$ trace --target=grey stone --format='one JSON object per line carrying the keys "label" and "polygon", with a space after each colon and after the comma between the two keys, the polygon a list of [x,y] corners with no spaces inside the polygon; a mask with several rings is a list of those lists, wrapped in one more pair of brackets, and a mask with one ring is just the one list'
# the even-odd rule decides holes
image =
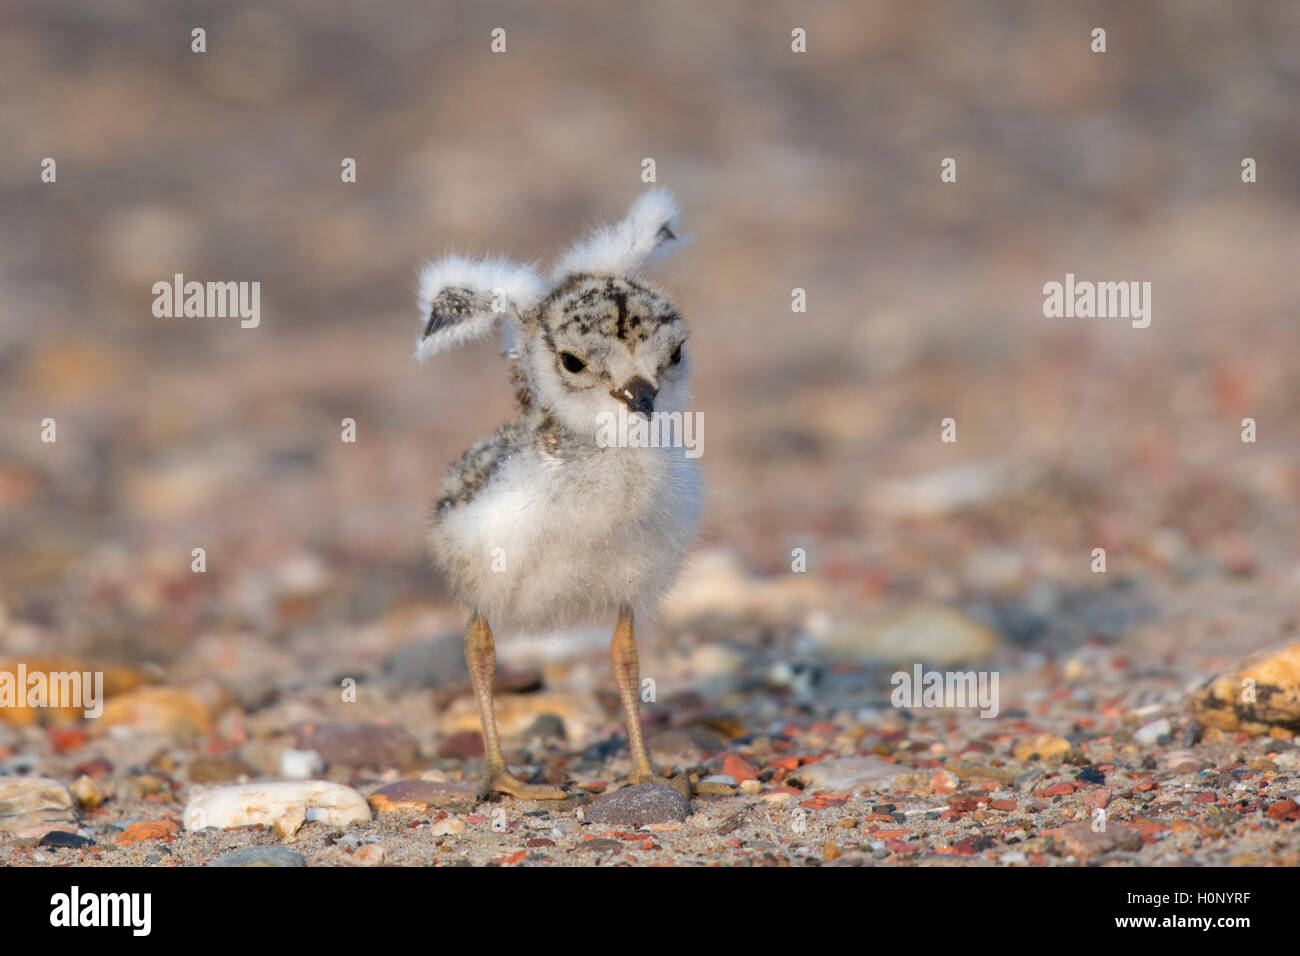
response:
{"label": "grey stone", "polygon": [[690,803],[682,794],[670,787],[658,784],[644,784],[624,788],[601,796],[586,812],[586,820],[596,823],[634,828],[654,823],[683,822],[690,812]]}
{"label": "grey stone", "polygon": [[307,865],[305,857],[301,853],[283,846],[252,846],[235,850],[220,857],[213,865],[219,867],[303,867]]}
{"label": "grey stone", "polygon": [[445,687],[468,681],[469,677],[464,648],[464,637],[460,634],[447,634],[431,640],[405,646],[396,651],[385,663],[384,668],[386,674],[402,684],[409,686],[421,686],[434,688]]}

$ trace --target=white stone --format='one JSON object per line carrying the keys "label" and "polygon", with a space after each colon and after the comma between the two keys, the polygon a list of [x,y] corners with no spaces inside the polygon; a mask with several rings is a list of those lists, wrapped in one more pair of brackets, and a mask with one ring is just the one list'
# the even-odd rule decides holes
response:
{"label": "white stone", "polygon": [[1155,744],[1159,737],[1165,735],[1170,735],[1172,730],[1170,722],[1166,717],[1147,724],[1134,733],[1134,741],[1143,744]]}
{"label": "white stone", "polygon": [[433,822],[429,828],[429,833],[434,836],[438,836],[457,835],[465,833],[467,828],[465,823],[461,820],[455,817],[449,817]]}
{"label": "white stone", "polygon": [[186,829],[195,830],[211,827],[226,829],[254,825],[271,825],[282,835],[293,834],[308,820],[338,827],[355,821],[371,819],[371,810],[365,798],[355,790],[340,784],[323,781],[255,783],[217,788],[198,795],[186,806],[183,816]]}
{"label": "white stone", "polygon": [[719,784],[730,786],[735,786],[738,784],[734,776],[722,774],[717,774],[704,778],[701,783]]}
{"label": "white stone", "polygon": [[323,773],[325,768],[324,762],[320,755],[314,750],[308,750],[287,749],[281,754],[280,763],[280,771],[281,775],[291,780],[308,780]]}
{"label": "white stone", "polygon": [[802,767],[792,776],[796,780],[803,783],[807,789],[851,793],[875,789],[889,789],[894,778],[908,770],[875,757],[824,760]]}

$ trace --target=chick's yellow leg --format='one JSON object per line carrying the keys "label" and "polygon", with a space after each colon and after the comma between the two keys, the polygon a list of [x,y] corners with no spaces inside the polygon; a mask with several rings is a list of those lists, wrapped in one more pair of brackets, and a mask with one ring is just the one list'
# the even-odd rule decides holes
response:
{"label": "chick's yellow leg", "polygon": [[476,800],[483,800],[492,792],[505,793],[521,799],[565,799],[567,795],[563,789],[551,786],[527,784],[515,777],[507,767],[501,750],[493,706],[492,687],[496,658],[493,637],[487,621],[476,611],[469,623],[466,635],[466,657],[472,683],[479,703],[486,761],[484,774],[476,793]]}
{"label": "chick's yellow leg", "polygon": [[615,628],[611,645],[611,667],[626,719],[633,766],[631,782],[635,785],[659,781],[646,752],[639,712],[639,663],[634,634],[632,609],[624,607],[621,611]]}

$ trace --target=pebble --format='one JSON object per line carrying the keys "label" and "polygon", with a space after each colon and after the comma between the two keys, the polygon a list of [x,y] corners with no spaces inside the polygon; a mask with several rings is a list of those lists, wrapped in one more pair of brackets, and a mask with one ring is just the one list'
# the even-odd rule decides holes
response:
{"label": "pebble", "polygon": [[79,807],[86,809],[93,809],[99,806],[105,799],[104,789],[92,778],[83,774],[76,779],[69,787],[69,792],[76,801]]}
{"label": "pebble", "polygon": [[1052,834],[1052,846],[1059,854],[1085,859],[1119,849],[1133,851],[1140,849],[1143,843],[1136,831],[1115,823],[1109,824],[1104,831],[1094,831],[1090,822],[1080,822],[1062,826]]}
{"label": "pebble", "polygon": [[908,770],[877,757],[826,759],[803,766],[793,774],[792,778],[803,783],[809,790],[820,790],[839,793],[855,793],[868,790],[890,790],[895,778]]}
{"label": "pebble", "polygon": [[294,834],[307,820],[337,826],[373,818],[366,798],[352,788],[324,781],[294,782],[255,783],[217,788],[198,795],[186,806],[183,817],[187,829],[196,830],[211,826],[220,829],[257,825],[273,826],[282,835]]}
{"label": "pebble", "polygon": [[32,774],[37,770],[40,761],[37,755],[29,752],[22,752],[0,761],[0,775],[7,776],[20,776]]}
{"label": "pebble", "polygon": [[296,749],[315,751],[326,764],[348,767],[371,767],[379,769],[405,766],[416,762],[419,757],[418,745],[410,733],[398,726],[379,723],[343,723],[339,722],[305,726],[299,729]]}
{"label": "pebble", "polygon": [[415,643],[399,648],[384,664],[385,673],[402,685],[437,688],[452,686],[469,681],[464,645],[464,635],[457,633],[451,633],[426,641]]}
{"label": "pebble", "polygon": [[[497,693],[494,700],[499,732],[504,737],[524,736],[542,714],[560,718],[570,742],[590,737],[606,719],[604,710],[593,693],[565,692],[543,690],[532,693]],[[471,695],[456,698],[439,719],[438,730],[443,736],[465,731],[479,732],[480,716],[477,700]]]}
{"label": "pebble", "polygon": [[449,817],[442,820],[438,820],[432,823],[429,828],[430,834],[437,836],[460,835],[467,831],[467,826],[464,821],[456,817]]}
{"label": "pebble", "polygon": [[[1294,643],[1279,649],[1266,650],[1244,661],[1233,670],[1210,681],[1192,700],[1197,721],[1202,725],[1229,731],[1242,731],[1252,734],[1265,734],[1275,727],[1294,727],[1300,725],[1300,643]],[[1242,700],[1242,689],[1246,680],[1253,681],[1255,692],[1252,701]]]}
{"label": "pebble", "polygon": [[160,839],[171,839],[179,832],[180,826],[174,820],[161,819],[132,822],[122,830],[114,841],[114,845],[121,846],[127,846],[147,840]]}
{"label": "pebble", "polygon": [[235,850],[225,854],[216,860],[212,865],[218,867],[307,867],[307,861],[303,854],[287,847],[279,846],[252,846]]}
{"label": "pebble", "polygon": [[1061,764],[1071,751],[1072,746],[1068,740],[1060,735],[1048,734],[1041,734],[1035,736],[1022,738],[1014,744],[1012,753],[1016,759],[1028,761],[1037,758],[1050,765]]}
{"label": "pebble", "polygon": [[126,726],[139,730],[156,732],[179,738],[190,739],[210,733],[212,729],[212,717],[208,705],[196,693],[180,688],[146,686],[110,699],[105,704],[100,721],[105,727]]}
{"label": "pebble", "polygon": [[852,625],[832,634],[827,643],[830,650],[849,652],[860,658],[883,660],[897,663],[922,661],[939,666],[985,658],[995,651],[999,643],[998,635],[990,629],[954,609],[940,605],[920,604],[888,615],[880,619]]}
{"label": "pebble", "polygon": [[258,775],[256,769],[236,757],[209,755],[204,754],[194,758],[189,765],[188,770],[189,779],[195,783],[216,783],[234,781],[245,781]]}
{"label": "pebble", "polygon": [[758,769],[735,753],[728,753],[724,759],[722,773],[733,778],[733,782],[743,782],[747,780],[758,780]]}
{"label": "pebble", "polygon": [[1103,787],[1094,787],[1084,793],[1084,803],[1092,809],[1103,808],[1108,804],[1114,794],[1111,789]]}
{"label": "pebble", "polygon": [[1294,820],[1300,819],[1300,807],[1294,799],[1286,799],[1272,803],[1268,808],[1266,814],[1269,819]]}
{"label": "pebble", "polygon": [[685,766],[701,762],[705,750],[718,750],[719,740],[705,740],[710,746],[701,746],[698,737],[717,737],[706,731],[673,728],[648,734],[647,745],[654,764],[664,766]]}
{"label": "pebble", "polygon": [[280,774],[288,780],[307,780],[321,775],[325,769],[325,763],[318,751],[289,748],[282,752],[279,764]]}
{"label": "pebble", "polygon": [[473,799],[476,787],[470,784],[437,782],[424,780],[403,780],[385,786],[373,792],[368,799],[371,808],[378,814],[406,810],[423,810],[430,806],[464,802]]}
{"label": "pebble", "polygon": [[1170,735],[1172,731],[1171,723],[1168,718],[1162,718],[1145,725],[1133,734],[1134,742],[1145,745],[1154,745],[1161,737]]}
{"label": "pebble", "polygon": [[94,845],[94,840],[77,834],[61,830],[55,830],[48,833],[40,840],[39,845],[44,847],[65,848],[82,848]]}
{"label": "pebble", "polygon": [[352,865],[361,866],[378,866],[383,862],[385,855],[385,848],[372,842],[358,847],[349,854],[349,861]]}
{"label": "pebble", "polygon": [[462,758],[475,759],[483,757],[485,753],[484,741],[480,732],[476,730],[465,730],[451,733],[443,737],[438,743],[438,756],[445,759]]}
{"label": "pebble", "polygon": [[557,714],[543,713],[538,715],[531,725],[524,732],[525,737],[539,737],[543,739],[566,740],[567,736],[566,728],[562,719]]}
{"label": "pebble", "polygon": [[1093,784],[1103,784],[1105,781],[1105,774],[1093,767],[1085,767],[1079,770],[1076,779],[1081,782]]}
{"label": "pebble", "polygon": [[0,778],[0,830],[11,832],[49,823],[64,823],[73,821],[73,796],[59,780],[41,777],[25,778]]}
{"label": "pebble", "polygon": [[1019,791],[1026,793],[1030,793],[1042,778],[1046,776],[1046,772],[1040,768],[1034,768],[1014,778],[1014,784]]}
{"label": "pebble", "polygon": [[1300,771],[1300,751],[1291,750],[1280,754],[1275,758],[1274,763],[1282,770],[1292,773]]}
{"label": "pebble", "polygon": [[653,823],[684,822],[690,811],[690,802],[673,787],[657,784],[633,785],[601,796],[586,811],[586,819],[594,823],[638,828]]}
{"label": "pebble", "polygon": [[597,838],[587,841],[583,841],[577,848],[582,851],[603,853],[604,852],[613,852],[617,853],[622,851],[624,847],[623,841],[609,838]]}

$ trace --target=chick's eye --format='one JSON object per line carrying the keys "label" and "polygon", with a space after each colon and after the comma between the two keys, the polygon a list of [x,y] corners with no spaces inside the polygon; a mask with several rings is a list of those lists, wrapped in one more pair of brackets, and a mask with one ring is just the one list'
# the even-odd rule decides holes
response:
{"label": "chick's eye", "polygon": [[670,362],[674,365],[679,364],[682,358],[682,350],[683,344],[680,342],[673,352],[670,357]]}
{"label": "chick's eye", "polygon": [[563,352],[561,355],[561,360],[565,369],[571,373],[577,374],[586,368],[586,363],[571,353]]}

